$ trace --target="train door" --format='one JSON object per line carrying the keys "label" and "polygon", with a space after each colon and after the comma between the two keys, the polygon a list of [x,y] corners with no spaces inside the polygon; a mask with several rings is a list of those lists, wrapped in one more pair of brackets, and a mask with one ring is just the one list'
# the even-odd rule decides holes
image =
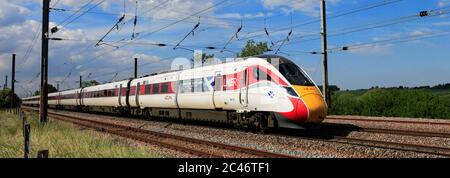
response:
{"label": "train door", "polygon": [[131,85],[132,80],[129,80],[127,84],[126,92],[125,103],[126,101],[126,105],[129,109],[130,105],[129,100],[130,102],[129,97],[130,97]]}
{"label": "train door", "polygon": [[81,89],[79,95],[79,104],[81,105],[85,104],[83,102],[83,89]]}
{"label": "train door", "polygon": [[222,108],[221,104],[220,103],[221,99],[220,98],[220,94],[222,90],[222,73],[223,72],[219,71],[215,73],[214,80],[213,100],[213,104],[215,108]]}
{"label": "train door", "polygon": [[140,105],[139,102],[140,88],[140,82],[138,82],[135,90],[135,95],[136,99],[135,97],[136,103],[136,104],[139,108]]}
{"label": "train door", "polygon": [[75,91],[75,98],[74,98],[76,102],[77,107],[79,105],[80,105],[79,101],[78,97],[79,99],[79,95],[78,91]]}
{"label": "train door", "polygon": [[123,87],[122,89],[122,84],[120,84],[118,91],[118,98],[119,106],[123,106],[122,103],[122,99],[123,97],[122,95],[123,91],[122,93]]}
{"label": "train door", "polygon": [[239,94],[240,102],[243,107],[247,107],[248,105],[248,91],[249,81],[248,68],[246,65],[243,70],[240,82],[240,90]]}
{"label": "train door", "polygon": [[62,92],[58,92],[57,105],[60,105],[61,93]]}

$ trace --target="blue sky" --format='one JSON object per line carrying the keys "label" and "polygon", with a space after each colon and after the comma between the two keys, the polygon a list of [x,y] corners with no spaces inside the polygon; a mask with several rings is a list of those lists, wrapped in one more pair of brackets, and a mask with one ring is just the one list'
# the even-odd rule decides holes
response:
{"label": "blue sky", "polygon": [[[180,46],[191,49],[200,49],[221,59],[234,56],[245,44],[248,39],[265,42],[269,40],[263,30],[267,28],[273,41],[278,42],[272,49],[276,50],[292,28],[293,33],[290,39],[281,49],[281,54],[291,59],[307,71],[317,83],[321,85],[322,75],[321,55],[307,53],[321,50],[319,14],[320,1],[316,0],[248,0],[244,1],[228,0],[139,0],[137,9],[138,21],[135,32],[140,33],[135,40],[131,40],[136,4],[135,0],[124,1],[120,0],[53,0],[51,6],[67,11],[54,10],[50,14],[51,27],[58,24],[61,30],[52,36],[69,40],[50,42],[50,59],[49,82],[64,81],[61,85],[62,89],[75,88],[80,74],[86,79],[103,82],[122,79],[132,76],[133,58],[137,56],[140,60],[139,74],[143,75],[169,69],[173,58],[179,56],[189,58],[193,56],[192,52],[182,49],[172,50],[173,46],[197,24],[200,16],[200,26],[195,31],[194,36],[189,36]],[[330,83],[345,89],[369,88],[373,86],[407,86],[434,85],[450,82],[449,34],[450,30],[450,0],[327,0],[329,42],[329,73]],[[10,60],[12,52],[17,54],[17,89],[21,95],[38,88],[39,78],[34,77],[39,73],[40,55],[40,35],[33,45],[34,35],[40,32],[41,0],[1,0],[0,6],[0,81],[3,85],[5,75],[10,75]],[[118,46],[127,45],[118,49],[105,45],[95,47],[95,43],[113,26],[125,11],[125,22],[104,39],[106,43]],[[93,1],[80,12],[83,12],[101,2],[101,4],[68,25],[61,26],[61,23],[89,1]],[[221,49],[242,23],[243,28],[237,39],[233,39],[227,48],[230,52],[221,53],[217,50],[207,50],[202,47],[213,46]],[[434,10],[431,17],[423,17],[413,16],[424,10]],[[168,47],[156,47],[151,43],[166,43]],[[339,51],[344,46],[349,46],[349,51]],[[28,56],[26,54],[31,45],[33,47]],[[384,39],[389,42],[381,43]]]}

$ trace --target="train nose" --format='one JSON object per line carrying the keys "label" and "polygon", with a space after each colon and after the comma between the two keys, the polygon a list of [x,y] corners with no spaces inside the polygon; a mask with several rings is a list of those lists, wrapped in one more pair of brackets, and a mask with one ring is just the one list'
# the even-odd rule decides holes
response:
{"label": "train nose", "polygon": [[[308,123],[319,123],[323,121],[326,117],[327,113],[327,105],[323,97],[320,92],[315,86],[311,87],[299,86],[295,86],[293,87],[300,96],[303,101],[304,104],[308,110],[308,119],[305,121]],[[301,101],[298,103],[301,104]],[[301,107],[296,107],[299,108]]]}

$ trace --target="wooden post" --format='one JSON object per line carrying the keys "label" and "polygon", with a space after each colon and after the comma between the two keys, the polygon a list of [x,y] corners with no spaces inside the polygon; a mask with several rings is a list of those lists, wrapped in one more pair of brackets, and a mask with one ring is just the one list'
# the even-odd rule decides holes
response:
{"label": "wooden post", "polygon": [[24,158],[29,158],[30,144],[30,134],[31,130],[30,128],[30,124],[25,124],[24,129]]}
{"label": "wooden post", "polygon": [[40,95],[40,116],[39,116],[41,124],[45,124],[47,122],[48,112],[48,46],[49,28],[49,24],[50,0],[43,0],[43,5],[42,26],[42,34],[41,65],[41,79],[40,88],[41,86]]}
{"label": "wooden post", "polygon": [[49,150],[39,150],[38,153],[37,158],[48,158],[49,154]]}
{"label": "wooden post", "polygon": [[[20,118],[22,121],[22,128],[25,128],[26,120],[25,113],[24,115],[23,110],[20,117]],[[23,130],[23,136],[25,136],[25,130]]]}
{"label": "wooden post", "polygon": [[325,0],[321,0],[321,21],[322,33],[321,31],[322,37],[322,48],[323,76],[323,94],[327,103],[328,107],[331,107],[331,101],[329,89],[328,72],[328,58],[327,39],[327,34],[326,15],[326,7]]}

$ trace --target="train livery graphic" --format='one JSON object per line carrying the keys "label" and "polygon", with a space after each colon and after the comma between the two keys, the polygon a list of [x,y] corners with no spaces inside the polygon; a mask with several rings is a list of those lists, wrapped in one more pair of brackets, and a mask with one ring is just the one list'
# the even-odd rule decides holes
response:
{"label": "train livery graphic", "polygon": [[[327,114],[327,105],[319,89],[307,74],[293,62],[281,56],[263,55],[218,64],[156,74],[149,76],[71,90],[52,93],[48,94],[48,104],[50,108],[91,112],[111,113],[118,115],[125,115],[140,116],[148,119],[153,118],[187,120],[194,120],[230,124],[237,127],[256,128],[262,129],[279,127],[296,128],[304,128],[304,126],[317,124],[323,121]],[[39,96],[23,98],[23,105],[34,106],[39,105]]]}

